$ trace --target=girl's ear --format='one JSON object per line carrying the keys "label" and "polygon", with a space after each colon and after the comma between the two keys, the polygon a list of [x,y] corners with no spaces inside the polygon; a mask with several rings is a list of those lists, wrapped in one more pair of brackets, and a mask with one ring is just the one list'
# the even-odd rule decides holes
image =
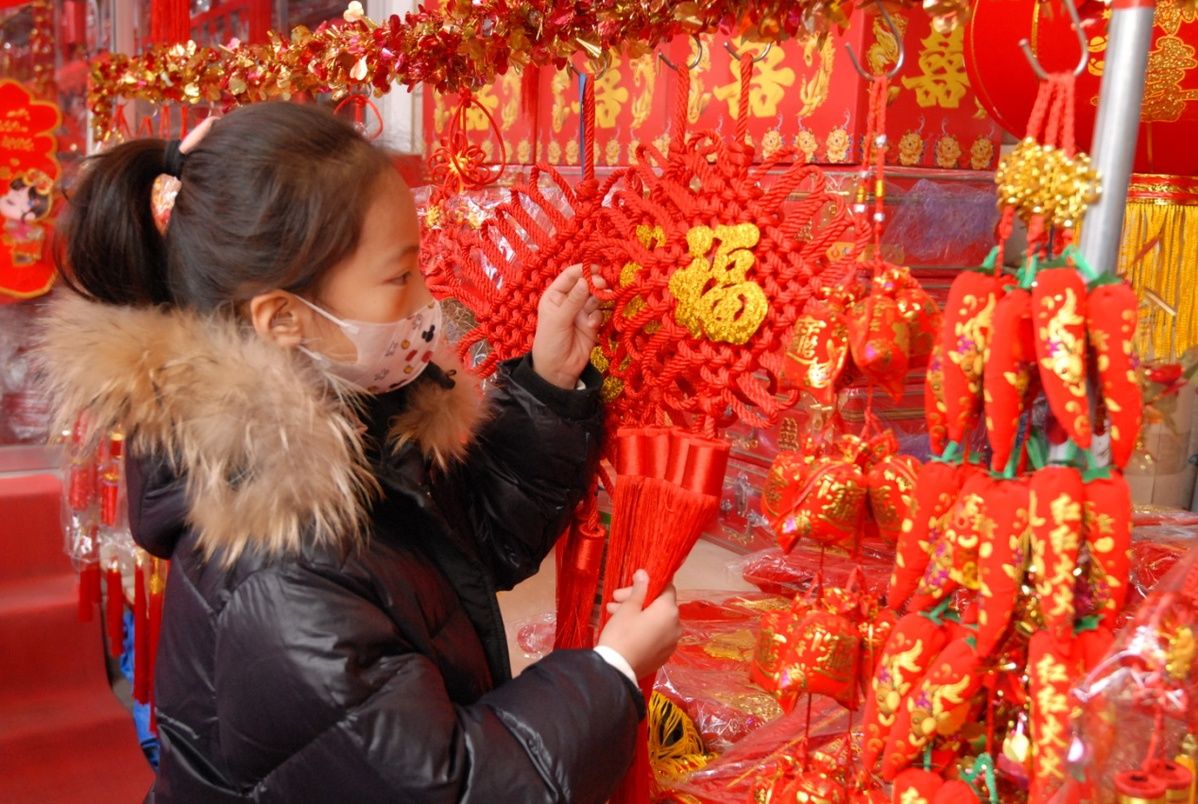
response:
{"label": "girl's ear", "polygon": [[304,328],[307,318],[306,313],[290,293],[280,290],[276,290],[254,296],[249,303],[250,320],[256,332],[262,337],[286,348],[295,348],[304,341]]}

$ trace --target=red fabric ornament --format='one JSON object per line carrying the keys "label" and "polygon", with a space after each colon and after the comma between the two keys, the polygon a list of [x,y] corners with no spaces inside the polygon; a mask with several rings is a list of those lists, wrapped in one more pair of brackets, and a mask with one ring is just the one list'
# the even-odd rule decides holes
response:
{"label": "red fabric ornament", "polygon": [[122,654],[124,633],[123,622],[123,616],[125,604],[120,567],[115,563],[106,570],[106,595],[105,622],[107,633],[109,656],[118,657]]}
{"label": "red fabric ornament", "polygon": [[933,455],[941,455],[948,443],[947,414],[944,391],[944,374],[943,369],[944,355],[943,346],[937,341],[930,356],[926,372],[924,391],[924,407],[929,439],[929,446]]}
{"label": "red fabric ornament", "polygon": [[1066,778],[1066,761],[1071,735],[1071,707],[1068,696],[1075,673],[1071,650],[1071,635],[1059,640],[1047,631],[1038,631],[1031,639],[1028,650],[1029,693],[1031,701],[1032,785],[1029,801],[1047,802],[1055,791],[1062,786]]}
{"label": "red fabric ornament", "polygon": [[982,405],[982,383],[985,351],[990,341],[992,321],[1000,285],[995,276],[977,271],[962,271],[954,280],[949,291],[940,343],[944,351],[943,370],[948,439],[958,442],[963,441],[965,433],[976,426]]}
{"label": "red fabric ornament", "polygon": [[911,368],[918,368],[927,364],[939,339],[942,322],[941,312],[935,301],[910,273],[908,268],[899,268],[895,282],[897,289],[895,296],[902,318],[906,322],[909,334],[909,364]]}
{"label": "red fabric ornament", "polygon": [[890,608],[880,608],[875,605],[858,627],[859,636],[861,640],[860,669],[858,675],[862,683],[863,691],[868,694],[884,650],[897,622],[897,616]]}
{"label": "red fabric ornament", "polygon": [[979,581],[977,645],[979,654],[986,657],[997,648],[1010,622],[1019,596],[1028,556],[1030,534],[1029,525],[1030,488],[1027,478],[994,481],[985,492],[985,516],[981,529],[982,539],[979,548]]}
{"label": "red fabric ornament", "polygon": [[149,617],[145,570],[143,563],[140,559],[135,562],[134,629],[134,668],[133,699],[140,703],[148,703],[150,699],[149,656]]}
{"label": "red fabric ornament", "polygon": [[87,562],[81,568],[79,577],[78,596],[78,618],[80,622],[92,622],[95,608],[101,602],[101,576],[99,564],[95,562]]}
{"label": "red fabric ornament", "polygon": [[784,387],[795,387],[810,393],[817,403],[826,406],[835,403],[838,382],[843,372],[849,350],[848,333],[843,300],[835,296],[831,298],[813,298],[808,301],[794,326],[781,371],[781,377]]}
{"label": "red fabric ornament", "polygon": [[902,398],[904,380],[908,370],[910,345],[908,328],[896,301],[876,290],[853,307],[848,314],[849,346],[855,365],[868,380],[882,388],[897,402]]}
{"label": "red fabric ornament", "polygon": [[761,495],[763,515],[772,523],[777,523],[797,505],[816,458],[805,450],[781,451],[773,461]]}
{"label": "red fabric ornament", "polygon": [[922,679],[928,667],[944,646],[946,638],[942,628],[927,617],[917,613],[910,613],[898,620],[883,650],[866,699],[862,761],[864,768],[872,769],[884,748],[900,714],[906,697]]}
{"label": "red fabric ornament", "polygon": [[843,784],[827,772],[818,770],[807,770],[793,777],[782,777],[765,800],[779,804],[848,804],[848,794]]}
{"label": "red fabric ornament", "polygon": [[1084,514],[1085,540],[1090,558],[1089,577],[1093,609],[1104,625],[1113,626],[1117,615],[1122,611],[1129,589],[1132,502],[1130,490],[1123,474],[1113,470],[1108,477],[1095,479],[1084,484],[1085,500]]}
{"label": "red fabric ornament", "polygon": [[928,742],[937,736],[948,736],[957,733],[966,722],[975,696],[981,687],[983,675],[978,654],[969,639],[958,639],[948,644],[931,664],[921,682],[905,699],[904,713],[908,716],[899,718],[889,736],[884,754],[881,773],[884,779],[894,779],[897,774],[919,756]]}
{"label": "red fabric ornament", "polygon": [[1094,629],[1083,631],[1075,636],[1073,652],[1080,663],[1080,669],[1085,672],[1091,671],[1105,658],[1114,644],[1114,634],[1112,630],[1104,625]]}
{"label": "red fabric ornament", "polygon": [[989,342],[983,380],[985,419],[988,439],[993,452],[991,466],[994,471],[1001,472],[1006,468],[1014,446],[1019,421],[1036,364],[1035,342],[1031,308],[1032,296],[1027,290],[1013,288],[996,303],[992,329],[999,335]]}
{"label": "red fabric ornament", "polygon": [[937,792],[931,804],[975,804],[980,801],[977,794],[969,784],[960,780],[949,780]]}
{"label": "red fabric ornament", "polygon": [[1143,394],[1133,366],[1133,341],[1136,331],[1138,300],[1134,290],[1125,282],[1101,285],[1090,292],[1088,303],[1088,321],[1089,337],[1097,355],[1097,366],[1104,406],[1110,421],[1111,463],[1122,470],[1131,457],[1138,442],[1143,419]]}
{"label": "red fabric ornament", "polygon": [[1042,270],[1037,275],[1032,297],[1036,333],[1035,344],[1040,371],[1040,377],[1050,409],[1062,427],[1080,448],[1090,448],[1092,433],[1086,387],[1086,331],[1087,297],[1084,280],[1076,269],[1068,267]]}
{"label": "red fabric ornament", "polygon": [[846,617],[822,611],[812,611],[804,615],[788,633],[786,646],[781,653],[777,677],[773,689],[784,710],[790,711],[801,694],[827,695],[851,710],[856,710],[859,700],[857,672],[860,646],[855,626]]}
{"label": "red fabric ornament", "polygon": [[1034,472],[1030,482],[1030,508],[1032,563],[1036,579],[1036,590],[1045,629],[1062,641],[1072,637],[1075,611],[1074,594],[1075,576],[1082,533],[1085,492],[1080,473],[1071,467],[1049,466]]}
{"label": "red fabric ornament", "polygon": [[986,503],[994,482],[985,472],[976,472],[971,475],[963,485],[944,531],[944,540],[951,548],[952,565],[949,574],[950,580],[970,590],[978,590],[978,570],[979,550],[985,524],[990,513]]}
{"label": "red fabric ornament", "polygon": [[887,596],[888,604],[897,610],[907,601],[918,585],[928,564],[932,529],[950,508],[963,481],[961,465],[932,461],[923,465],[918,471],[909,519],[904,522],[896,549],[895,566]]}
{"label": "red fabric ornament", "polygon": [[870,509],[879,534],[887,543],[896,544],[900,537],[903,523],[911,511],[917,475],[921,465],[915,458],[905,455],[889,455],[868,469],[868,480]]}
{"label": "red fabric ornament", "polygon": [[798,500],[793,510],[774,524],[779,545],[784,550],[790,550],[798,539],[806,538],[825,546],[850,544],[855,541],[863,526],[867,488],[865,478],[859,466],[837,459],[823,458],[812,468],[799,494]]}
{"label": "red fabric ornament", "polygon": [[894,804],[932,804],[938,792],[945,783],[943,778],[938,774],[923,769],[909,768],[894,778],[892,800]]}

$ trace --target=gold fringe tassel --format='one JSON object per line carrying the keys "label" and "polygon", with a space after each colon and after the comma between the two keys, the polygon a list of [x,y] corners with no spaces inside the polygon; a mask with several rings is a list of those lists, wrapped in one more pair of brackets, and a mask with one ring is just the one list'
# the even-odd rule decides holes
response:
{"label": "gold fringe tassel", "polygon": [[1118,271],[1134,285],[1141,300],[1138,353],[1146,359],[1173,359],[1198,342],[1198,180],[1184,177],[1156,175],[1134,175],[1129,189]]}

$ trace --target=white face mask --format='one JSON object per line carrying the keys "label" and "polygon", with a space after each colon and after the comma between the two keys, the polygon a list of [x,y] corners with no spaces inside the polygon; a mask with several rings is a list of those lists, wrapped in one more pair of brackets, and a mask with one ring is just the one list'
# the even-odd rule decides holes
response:
{"label": "white face mask", "polygon": [[353,363],[344,363],[307,349],[302,350],[333,373],[373,394],[387,393],[409,383],[418,377],[430,362],[440,338],[442,326],[442,311],[438,302],[434,301],[398,321],[380,324],[340,319],[308,301],[297,297],[316,312],[337,325],[356,349],[358,359]]}

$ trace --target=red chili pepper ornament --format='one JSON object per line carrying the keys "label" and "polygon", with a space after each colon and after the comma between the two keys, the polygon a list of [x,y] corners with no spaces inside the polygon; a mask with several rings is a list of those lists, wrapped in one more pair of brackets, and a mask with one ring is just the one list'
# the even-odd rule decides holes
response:
{"label": "red chili pepper ornament", "polygon": [[1092,603],[1101,623],[1107,626],[1114,626],[1116,617],[1122,609],[1128,593],[1130,565],[1132,500],[1129,486],[1120,471],[1113,471],[1106,477],[1094,479],[1084,484],[1085,502],[1084,512],[1085,540],[1090,559],[1089,575]]}
{"label": "red chili pepper ornament", "polygon": [[1125,282],[1101,285],[1090,292],[1088,303],[1088,326],[1090,340],[1097,354],[1098,377],[1104,404],[1110,421],[1111,463],[1121,470],[1126,466],[1137,445],[1143,420],[1143,394],[1133,365],[1133,344],[1137,323],[1138,300],[1134,290]]}
{"label": "red chili pepper ornament", "polygon": [[985,419],[988,439],[992,449],[992,469],[997,472],[1004,471],[1013,450],[1019,422],[1030,383],[1036,367],[1036,359],[1031,294],[1026,290],[1016,288],[1009,290],[996,304],[992,328],[996,336],[989,342],[983,380]]}
{"label": "red chili pepper ornament", "polygon": [[943,347],[938,340],[929,358],[924,387],[924,409],[928,429],[929,445],[932,454],[938,456],[943,454],[948,442],[948,431],[947,427],[948,417],[945,400],[943,363],[944,357]]}
{"label": "red chili pepper ornament", "polygon": [[979,655],[988,656],[997,648],[1012,619],[1024,577],[1028,555],[1030,534],[1029,525],[1030,490],[1027,478],[994,481],[986,491],[984,519],[980,527],[979,564],[978,626],[976,636]]}
{"label": "red chili pepper ornament", "polygon": [[887,597],[888,605],[897,611],[908,600],[923,578],[929,560],[933,530],[953,504],[963,481],[961,465],[931,460],[918,470],[909,518],[904,521],[896,548],[895,565]]}
{"label": "red chili pepper ornament", "polygon": [[1037,275],[1032,297],[1036,334],[1035,343],[1041,379],[1050,410],[1069,436],[1080,448],[1089,449],[1092,433],[1086,384],[1086,329],[1087,295],[1084,281],[1076,269],[1068,267],[1042,270]]}
{"label": "red chili pepper ornament", "polygon": [[1072,636],[1075,616],[1074,585],[1082,534],[1085,494],[1082,478],[1075,468],[1050,465],[1035,472],[1030,480],[1030,509],[1032,564],[1036,581],[1036,590],[1045,629],[1058,639],[1065,640]]}
{"label": "red chili pepper ornament", "polygon": [[977,424],[982,405],[982,387],[985,350],[990,341],[994,313],[997,302],[999,283],[995,276],[975,271],[964,271],[955,278],[950,288],[940,341],[944,354],[942,366],[949,441],[962,442],[965,434]]}
{"label": "red chili pepper ornament", "polygon": [[1031,707],[1032,786],[1029,802],[1047,802],[1066,780],[1066,761],[1071,738],[1071,705],[1069,699],[1069,690],[1076,674],[1071,653],[1071,636],[1060,641],[1046,630],[1033,635],[1028,648],[1028,672]]}

